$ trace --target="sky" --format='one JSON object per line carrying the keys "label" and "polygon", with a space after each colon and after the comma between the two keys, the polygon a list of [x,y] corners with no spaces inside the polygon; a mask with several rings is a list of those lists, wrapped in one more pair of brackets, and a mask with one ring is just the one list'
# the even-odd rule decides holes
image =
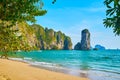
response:
{"label": "sky", "polygon": [[91,45],[94,49],[94,45],[99,44],[106,47],[108,49],[114,49],[119,48],[120,50],[120,36],[115,36],[115,35],[112,30],[112,28],[105,28],[103,24],[103,19],[107,18],[106,17],[106,12],[105,14],[106,8],[104,4],[103,5],[104,0],[70,0],[56,0],[58,1],[54,4],[52,4],[52,0],[42,0],[44,3],[43,9],[47,10],[47,14],[43,16],[37,17],[36,16],[37,22],[35,23],[42,25],[44,27],[51,28],[55,30],[56,31],[61,31],[67,35],[68,36],[70,36],[74,47],[74,45],[81,41],[81,31],[84,29],[88,29],[90,31],[91,35]]}

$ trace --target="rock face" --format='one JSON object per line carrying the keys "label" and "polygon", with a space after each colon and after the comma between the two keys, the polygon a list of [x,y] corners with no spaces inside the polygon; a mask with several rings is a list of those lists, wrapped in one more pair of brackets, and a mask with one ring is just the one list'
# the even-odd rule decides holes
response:
{"label": "rock face", "polygon": [[89,33],[88,29],[85,29],[82,31],[82,35],[80,36],[82,36],[81,41],[81,50],[89,50],[90,48],[90,31]]}
{"label": "rock face", "polygon": [[[52,49],[57,50],[55,49],[60,50],[64,50],[62,49],[67,50],[72,49],[72,43],[70,37],[66,36],[65,34],[60,31],[57,32],[52,29],[45,28],[45,29],[41,26],[36,24],[30,25],[29,25],[25,22],[22,22],[18,23],[12,27],[11,28],[9,31],[11,35],[10,35],[10,39],[9,37],[6,37],[5,38],[3,37],[7,35],[5,34],[7,33],[6,30],[8,31],[8,29],[7,28],[1,32],[2,34],[0,36],[0,41],[1,45],[0,43],[1,46],[5,46],[6,48],[6,44],[7,42],[7,46],[6,50],[12,51],[13,50],[17,51],[18,50],[26,50],[24,51],[28,50],[26,51],[31,50],[54,50]],[[4,48],[0,47],[1,52]],[[5,39],[8,39],[10,40],[6,40]],[[9,32],[8,34],[7,36],[9,35]],[[3,26],[5,25],[0,25]],[[13,31],[14,29],[14,33]]]}
{"label": "rock face", "polygon": [[30,26],[35,30],[35,33],[37,37],[38,43],[37,42],[37,47],[38,47],[42,50],[57,50],[55,49],[60,50],[67,50],[72,49],[72,43],[70,37],[66,36],[65,34],[60,31],[57,32],[52,29],[45,28],[45,30],[42,26],[35,24]]}
{"label": "rock face", "polygon": [[95,45],[94,51],[95,49],[98,50],[105,50],[105,47],[100,45]]}
{"label": "rock face", "polygon": [[81,36],[81,42],[79,42],[75,45],[74,49],[77,50],[90,50],[90,33],[88,29],[84,29],[83,31],[82,29]]}
{"label": "rock face", "polygon": [[64,45],[63,49],[65,50],[69,50],[72,49],[72,45],[70,37],[67,36],[64,41]]}
{"label": "rock face", "polygon": [[[23,49],[28,50],[35,50],[38,48],[36,46],[38,42],[36,35],[33,28],[30,27],[27,23],[23,22],[20,23],[16,25],[19,27],[17,28],[18,32],[17,31],[16,35],[21,37],[20,40],[20,44],[19,44],[21,47],[23,51]],[[16,28],[16,26],[13,27]]]}
{"label": "rock face", "polygon": [[75,45],[74,49],[77,50],[81,50],[81,43],[79,42]]}

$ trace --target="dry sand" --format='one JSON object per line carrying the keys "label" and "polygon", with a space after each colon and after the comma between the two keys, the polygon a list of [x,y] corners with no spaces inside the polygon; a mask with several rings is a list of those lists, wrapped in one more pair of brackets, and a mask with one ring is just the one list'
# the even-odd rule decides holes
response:
{"label": "dry sand", "polygon": [[82,78],[70,75],[64,74],[65,73],[61,73],[50,71],[43,69],[38,68],[29,66],[29,64],[21,62],[9,60],[4,59],[0,59],[0,80],[89,80],[86,78]]}

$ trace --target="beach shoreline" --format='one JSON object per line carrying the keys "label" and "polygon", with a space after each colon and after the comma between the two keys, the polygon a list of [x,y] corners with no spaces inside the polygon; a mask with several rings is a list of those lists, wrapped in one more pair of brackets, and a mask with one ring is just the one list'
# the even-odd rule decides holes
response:
{"label": "beach shoreline", "polygon": [[[52,63],[46,63],[46,62],[38,62],[36,63],[37,62],[32,60],[32,58],[29,58],[29,60],[26,60],[26,58],[9,58],[9,60],[12,60],[13,61],[23,62],[23,63],[26,63],[29,64],[29,66],[35,67],[35,68],[45,69],[45,70],[53,71],[53,72],[63,73],[63,74],[72,75],[72,76],[82,77],[82,78],[88,78],[88,70],[76,70],[71,68],[67,68],[56,64],[52,64]],[[47,66],[46,64],[48,64]],[[31,60],[29,61],[29,60]],[[28,59],[28,58],[27,58]]]}
{"label": "beach shoreline", "polygon": [[24,62],[12,60],[2,59],[0,59],[0,80],[90,80],[87,78],[79,77],[75,76],[62,73],[58,72],[56,72],[40,68],[39,66],[39,68],[32,66],[29,64]]}

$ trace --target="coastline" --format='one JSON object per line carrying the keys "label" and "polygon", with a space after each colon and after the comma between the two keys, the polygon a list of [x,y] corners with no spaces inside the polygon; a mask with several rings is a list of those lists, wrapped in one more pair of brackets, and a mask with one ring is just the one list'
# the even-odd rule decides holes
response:
{"label": "coastline", "polygon": [[31,66],[27,63],[13,60],[0,59],[0,80],[88,80],[90,79],[75,76],[62,73],[51,71],[45,69],[39,68],[38,68]]}

